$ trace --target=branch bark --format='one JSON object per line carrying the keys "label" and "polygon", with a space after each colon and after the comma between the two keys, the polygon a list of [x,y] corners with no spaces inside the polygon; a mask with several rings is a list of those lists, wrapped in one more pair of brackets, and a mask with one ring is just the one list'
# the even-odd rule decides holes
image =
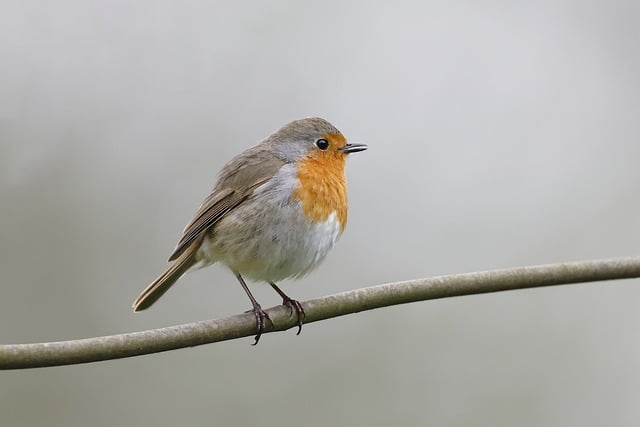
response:
{"label": "branch bark", "polygon": [[[450,297],[556,285],[640,277],[640,257],[620,258],[553,264],[433,277],[374,286],[322,297],[304,302],[303,306],[306,313],[304,324],[372,309],[413,302]],[[251,336],[256,332],[255,317],[251,312],[225,318],[180,325],[145,331],[59,342],[0,345],[0,369],[20,369],[88,363],[142,355]],[[295,326],[295,316],[291,316],[287,307],[279,306],[266,310],[274,324],[266,332],[282,331]]]}

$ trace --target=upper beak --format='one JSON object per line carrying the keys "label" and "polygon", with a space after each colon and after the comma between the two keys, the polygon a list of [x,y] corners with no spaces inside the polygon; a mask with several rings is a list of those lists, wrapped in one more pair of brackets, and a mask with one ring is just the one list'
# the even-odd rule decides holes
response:
{"label": "upper beak", "polygon": [[362,151],[366,150],[368,148],[366,144],[353,144],[349,143],[339,149],[341,151],[346,154]]}

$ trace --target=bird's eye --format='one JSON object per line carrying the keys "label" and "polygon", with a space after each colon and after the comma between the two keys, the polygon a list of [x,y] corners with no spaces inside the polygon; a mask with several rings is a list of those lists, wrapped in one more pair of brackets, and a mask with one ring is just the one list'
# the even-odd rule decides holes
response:
{"label": "bird's eye", "polygon": [[329,142],[325,139],[318,139],[315,144],[320,150],[327,150],[329,146]]}

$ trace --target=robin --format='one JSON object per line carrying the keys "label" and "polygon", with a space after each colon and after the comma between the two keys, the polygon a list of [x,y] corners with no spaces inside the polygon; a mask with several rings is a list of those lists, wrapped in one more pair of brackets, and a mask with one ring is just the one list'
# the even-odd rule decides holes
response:
{"label": "robin", "polygon": [[213,190],[184,229],[182,237],[169,258],[170,266],[140,294],[133,304],[133,310],[137,312],[148,308],[159,298],[192,266],[203,267],[220,261],[231,269],[251,301],[257,324],[256,344],[270,319],[250,291],[243,277],[267,282],[281,297],[285,306],[296,312],[299,335],[305,314],[301,303],[289,297],[275,284],[279,280],[303,277],[318,266],[342,234],[347,223],[347,185],[345,177],[345,161],[348,154],[366,150],[366,145],[348,143],[343,134],[327,121],[320,118],[305,118],[288,123],[260,143],[235,157],[223,167]]}

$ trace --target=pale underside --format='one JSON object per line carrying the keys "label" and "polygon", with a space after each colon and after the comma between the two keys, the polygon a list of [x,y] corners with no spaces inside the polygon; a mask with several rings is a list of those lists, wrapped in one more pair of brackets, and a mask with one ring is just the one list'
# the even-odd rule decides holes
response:
{"label": "pale underside", "polygon": [[343,228],[335,212],[322,221],[314,222],[303,213],[300,202],[291,198],[292,190],[298,183],[293,170],[286,166],[279,171],[274,179],[256,189],[254,194],[234,209],[228,212],[207,232],[201,245],[196,254],[196,259],[201,267],[219,261],[225,264],[233,271],[253,280],[274,282],[289,278],[299,278],[311,272],[326,256],[340,236]]}

